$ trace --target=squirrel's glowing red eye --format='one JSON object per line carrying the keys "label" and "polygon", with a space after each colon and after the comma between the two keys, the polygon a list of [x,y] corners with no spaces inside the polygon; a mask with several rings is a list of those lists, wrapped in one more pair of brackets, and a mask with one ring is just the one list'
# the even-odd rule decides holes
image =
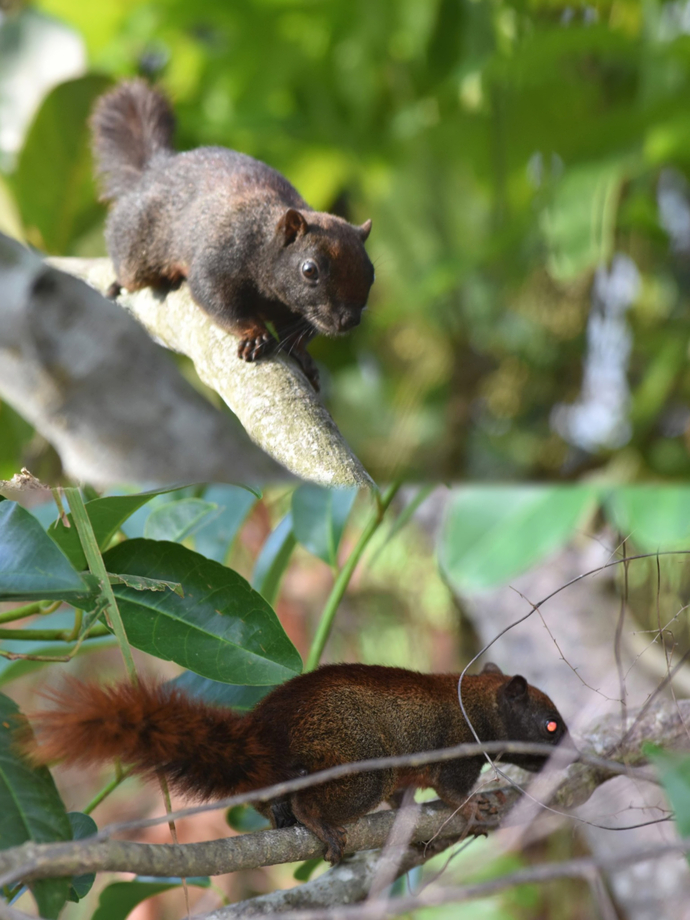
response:
{"label": "squirrel's glowing red eye", "polygon": [[318,276],[318,268],[315,262],[311,260],[306,260],[302,263],[301,268],[302,274],[309,280],[315,280]]}
{"label": "squirrel's glowing red eye", "polygon": [[558,728],[558,724],[555,720],[551,720],[546,723],[546,730],[550,733],[554,733]]}

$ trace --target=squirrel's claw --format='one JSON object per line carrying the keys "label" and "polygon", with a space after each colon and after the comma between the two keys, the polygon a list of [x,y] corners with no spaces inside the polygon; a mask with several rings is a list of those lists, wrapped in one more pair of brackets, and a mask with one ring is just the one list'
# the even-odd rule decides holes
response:
{"label": "squirrel's claw", "polygon": [[267,356],[273,352],[275,344],[275,340],[269,332],[266,331],[253,337],[249,337],[241,339],[238,349],[238,355],[243,361],[252,362]]}

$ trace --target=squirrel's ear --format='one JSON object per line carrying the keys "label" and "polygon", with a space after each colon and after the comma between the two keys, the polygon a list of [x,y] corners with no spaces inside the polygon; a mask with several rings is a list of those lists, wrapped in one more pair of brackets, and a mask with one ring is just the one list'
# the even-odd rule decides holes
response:
{"label": "squirrel's ear", "polygon": [[306,233],[308,228],[307,221],[299,210],[292,208],[288,208],[278,221],[276,228],[276,234],[282,238],[284,245],[290,244],[300,235]]}
{"label": "squirrel's ear", "polygon": [[362,241],[366,241],[370,233],[372,225],[371,219],[367,219],[361,226],[357,227],[358,232]]}
{"label": "squirrel's ear", "polygon": [[527,695],[528,689],[528,685],[526,679],[520,675],[516,675],[505,685],[504,690],[505,696],[512,701],[518,701]]}
{"label": "squirrel's ear", "polygon": [[492,673],[502,675],[503,673],[499,666],[493,662],[486,662],[480,674],[485,674]]}

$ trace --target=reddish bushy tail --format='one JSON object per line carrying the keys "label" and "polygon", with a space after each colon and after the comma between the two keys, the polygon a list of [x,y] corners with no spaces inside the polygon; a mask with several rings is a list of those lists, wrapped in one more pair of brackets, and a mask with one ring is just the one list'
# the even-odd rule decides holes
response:
{"label": "reddish bushy tail", "polygon": [[176,688],[141,684],[136,687],[126,683],[105,687],[69,679],[61,690],[48,694],[57,708],[38,712],[31,718],[36,738],[21,740],[23,749],[34,763],[61,761],[77,766],[118,759],[144,774],[163,773],[177,790],[203,798],[219,797],[262,787],[276,781],[270,747],[257,736],[251,716],[241,717],[231,710],[213,707],[188,697]]}
{"label": "reddish bushy tail", "polygon": [[172,144],[175,122],[171,106],[163,94],[149,86],[145,81],[139,79],[123,83],[99,99],[92,117],[93,148],[97,163],[97,174],[102,190],[102,200],[115,199],[129,191],[136,185],[147,164],[156,153],[162,150],[173,150]]}

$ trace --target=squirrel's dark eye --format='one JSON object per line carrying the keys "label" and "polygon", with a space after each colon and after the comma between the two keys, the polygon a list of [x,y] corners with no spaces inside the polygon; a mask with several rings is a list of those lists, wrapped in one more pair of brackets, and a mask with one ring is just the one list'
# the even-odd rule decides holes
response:
{"label": "squirrel's dark eye", "polygon": [[559,726],[557,720],[549,720],[544,723],[545,728],[548,734],[553,734],[557,731]]}
{"label": "squirrel's dark eye", "polygon": [[304,277],[311,281],[318,279],[318,267],[314,261],[310,260],[305,260],[301,266],[301,271]]}

